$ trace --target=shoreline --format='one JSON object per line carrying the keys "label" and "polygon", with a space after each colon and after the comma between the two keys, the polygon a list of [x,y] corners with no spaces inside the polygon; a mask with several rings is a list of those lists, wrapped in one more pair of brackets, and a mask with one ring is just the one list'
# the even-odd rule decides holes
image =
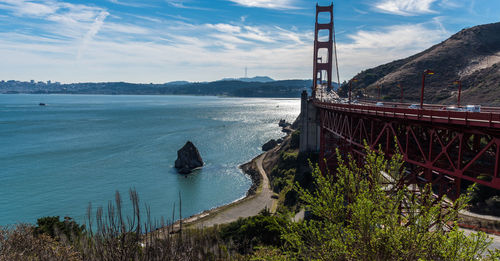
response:
{"label": "shoreline", "polygon": [[[264,162],[269,155],[281,149],[286,140],[291,138],[291,133],[296,129],[292,129],[293,124],[282,126],[278,124],[282,129],[285,134],[285,136],[281,137],[283,141],[268,151],[264,151],[246,163],[240,165],[239,167],[245,175],[249,175],[252,180],[252,184],[248,190],[245,196],[230,203],[217,207],[203,211],[200,213],[178,220],[172,224],[172,231],[177,231],[181,228],[181,224],[187,227],[207,227],[219,224],[231,223],[241,217],[246,217],[258,215],[266,207],[269,211],[274,212],[277,206],[277,198],[271,187],[267,172],[264,167]],[[297,122],[298,117],[294,123]],[[290,131],[284,131],[286,129]]]}
{"label": "shoreline", "polygon": [[240,165],[239,167],[245,175],[247,175],[252,179],[252,184],[248,190],[245,196],[235,200],[229,203],[209,209],[205,210],[201,212],[175,221],[173,224],[159,228],[160,229],[171,229],[171,232],[175,233],[179,231],[181,227],[181,222],[183,227],[185,226],[188,227],[196,226],[196,224],[204,221],[211,217],[213,217],[223,211],[239,205],[252,199],[258,196],[262,192],[263,186],[263,182],[262,182],[264,178],[259,171],[254,169],[256,162],[257,164],[258,159],[266,157],[268,152],[263,152],[245,163]]}

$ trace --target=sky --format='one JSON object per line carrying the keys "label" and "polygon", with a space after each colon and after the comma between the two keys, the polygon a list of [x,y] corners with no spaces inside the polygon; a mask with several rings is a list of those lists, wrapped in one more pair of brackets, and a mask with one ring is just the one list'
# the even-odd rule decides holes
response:
{"label": "sky", "polygon": [[[268,76],[274,79],[311,79],[315,14],[315,4],[329,5],[332,1],[290,0],[47,0],[0,0],[0,80],[43,81],[51,80],[65,83],[121,81],[137,83],[162,83],[182,80],[193,81],[211,81],[227,78],[244,77],[246,67],[250,76]],[[420,52],[444,40],[462,29],[478,25],[500,21],[500,0],[343,0],[333,2],[340,76],[341,81],[347,80],[360,71]]]}

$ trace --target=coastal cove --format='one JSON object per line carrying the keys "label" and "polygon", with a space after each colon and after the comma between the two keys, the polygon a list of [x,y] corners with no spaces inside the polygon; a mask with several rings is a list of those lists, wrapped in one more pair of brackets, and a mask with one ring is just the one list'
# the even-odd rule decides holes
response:
{"label": "coastal cove", "polygon": [[[116,96],[93,95],[0,95],[0,199],[0,208],[3,214],[0,218],[0,226],[22,222],[34,223],[39,216],[72,216],[79,222],[83,222],[88,204],[106,207],[108,201],[113,200],[116,189],[121,193],[127,212],[129,188],[135,188],[139,194],[142,206],[150,205],[152,219],[171,218],[174,203],[178,206],[180,192],[182,199],[182,214],[186,217],[229,203],[244,197],[251,184],[250,178],[242,173],[238,166],[250,160],[261,152],[261,145],[270,139],[284,136],[277,124],[281,118],[291,122],[297,117],[300,107],[298,99],[224,98],[204,96],[140,96],[130,95]],[[173,167],[177,151],[187,140],[191,140],[198,148],[206,164],[203,168],[185,176],[177,174]],[[38,106],[43,102],[47,106]]]}

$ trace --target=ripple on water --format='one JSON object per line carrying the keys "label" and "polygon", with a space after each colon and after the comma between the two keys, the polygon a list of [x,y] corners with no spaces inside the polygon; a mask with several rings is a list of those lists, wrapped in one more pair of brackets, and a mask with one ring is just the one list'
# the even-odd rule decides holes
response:
{"label": "ripple on water", "polygon": [[[293,121],[299,112],[301,102],[297,99],[257,99],[173,96],[30,95],[0,95],[0,187],[1,208],[0,225],[22,222],[36,222],[36,218],[49,215],[72,216],[81,222],[84,218],[87,206],[91,202],[93,206],[106,206],[109,200],[113,200],[115,191],[119,190],[125,202],[128,198],[128,190],[133,187],[138,191],[142,204],[150,205],[152,217],[158,219],[162,216],[171,217],[173,204],[178,201],[179,191],[183,201],[182,211],[184,217],[237,200],[245,195],[252,181],[237,167],[260,153],[260,147],[267,140],[283,136],[276,123],[281,119]],[[187,140],[192,140],[199,150],[206,164],[204,168],[186,177],[177,173],[173,167],[177,151]],[[41,101],[49,105],[42,109],[37,104]]]}

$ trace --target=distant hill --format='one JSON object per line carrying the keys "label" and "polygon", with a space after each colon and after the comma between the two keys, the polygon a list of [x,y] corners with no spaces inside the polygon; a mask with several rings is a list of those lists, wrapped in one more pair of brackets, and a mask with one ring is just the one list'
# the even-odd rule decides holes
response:
{"label": "distant hill", "polygon": [[165,85],[182,85],[189,84],[189,82],[187,81],[173,81],[171,82],[165,83]]}
{"label": "distant hill", "polygon": [[244,78],[246,77],[240,78],[225,78],[221,80],[223,81],[234,81],[251,82],[259,82],[264,83],[276,81],[271,78],[267,76],[254,76],[256,77],[248,78]]}
{"label": "distant hill", "polygon": [[289,98],[298,98],[303,90],[310,90],[312,84],[312,80],[287,80],[263,82],[232,80],[226,80],[224,81],[194,83],[181,81],[162,84],[135,84],[123,82],[83,83],[64,84],[54,83],[49,84],[42,82],[35,83],[31,82],[9,81],[0,81],[0,93],[23,93],[42,94],[46,93],[71,94],[105,94],[116,95],[123,94],[146,95],[203,95],[222,96],[245,97],[266,97]]}
{"label": "distant hill", "polygon": [[[381,93],[384,100],[399,100],[400,94],[400,88],[396,85],[401,84],[404,88],[404,96],[407,101],[419,101],[423,70],[430,69],[436,73],[427,77],[424,98],[424,103],[456,104],[458,86],[452,84],[455,80],[460,80],[463,86],[461,98],[463,104],[478,104],[494,106],[500,106],[500,23],[494,23],[474,27],[462,30],[446,40],[422,52],[407,58],[395,61],[370,69],[361,72],[355,76],[358,81],[353,83],[353,95],[362,95],[369,98],[376,98],[378,94],[377,86],[382,86]],[[347,85],[341,87],[339,94],[344,97],[347,92]]]}

